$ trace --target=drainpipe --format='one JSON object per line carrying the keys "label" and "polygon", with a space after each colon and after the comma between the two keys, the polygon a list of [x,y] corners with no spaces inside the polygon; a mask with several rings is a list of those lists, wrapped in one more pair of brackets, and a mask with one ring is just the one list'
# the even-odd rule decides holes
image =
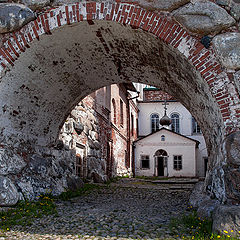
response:
{"label": "drainpipe", "polygon": [[[130,167],[131,150],[131,136],[130,121],[131,117],[130,119],[130,100],[132,100],[138,98],[140,93],[141,92],[137,91],[137,95],[133,97],[130,97],[132,98],[127,97],[127,107],[126,105],[127,111],[127,157],[128,161],[127,163],[127,167]],[[135,173],[134,166],[136,164],[133,164],[134,160],[133,156],[134,152],[133,151],[133,146],[132,149],[132,162],[131,160],[132,166],[131,166],[132,168],[131,170],[133,174],[134,176],[135,174],[134,171]]]}
{"label": "drainpipe", "polygon": [[130,124],[130,100],[131,99],[127,98],[126,111],[127,109],[127,158],[126,167],[129,168],[130,168],[130,155],[131,139]]}
{"label": "drainpipe", "polygon": [[132,169],[133,177],[135,177],[135,150],[136,146],[134,142],[132,144]]}

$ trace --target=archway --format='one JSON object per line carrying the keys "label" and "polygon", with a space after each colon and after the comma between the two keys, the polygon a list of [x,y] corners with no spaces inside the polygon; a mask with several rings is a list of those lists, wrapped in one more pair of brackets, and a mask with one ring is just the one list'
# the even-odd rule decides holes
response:
{"label": "archway", "polygon": [[[238,128],[238,108],[234,107],[239,103],[239,99],[232,84],[213,54],[188,33],[170,17],[150,12],[134,4],[128,3],[110,3],[83,2],[53,9],[43,14],[16,33],[5,42],[1,54],[1,69],[2,79],[0,85],[1,92],[0,99],[2,106],[1,130],[2,158],[7,159],[5,166],[12,165],[3,170],[2,175],[13,174],[13,179],[22,187],[28,187],[28,179],[20,180],[17,176],[32,158],[35,153],[43,156],[54,155],[58,158],[58,153],[53,150],[60,129],[65,119],[72,109],[81,99],[97,89],[112,83],[133,82],[145,83],[156,86],[181,100],[199,123],[204,134],[210,157],[210,174],[206,183],[217,198],[223,201],[226,197],[225,187],[222,172],[222,166],[223,158],[221,149],[223,138],[231,131]],[[33,185],[38,189],[48,187],[49,183]],[[57,184],[63,185],[61,179]]]}

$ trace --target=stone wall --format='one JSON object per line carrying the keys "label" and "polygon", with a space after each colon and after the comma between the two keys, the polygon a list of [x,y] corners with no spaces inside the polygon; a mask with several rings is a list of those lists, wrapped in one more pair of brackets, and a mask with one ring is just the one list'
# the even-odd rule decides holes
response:
{"label": "stone wall", "polygon": [[[105,182],[107,179],[107,167],[109,164],[109,160],[107,157],[107,145],[110,140],[111,142],[111,127],[109,119],[110,112],[105,110],[105,115],[103,112],[99,113],[96,108],[96,104],[98,104],[95,94],[91,94],[83,99],[72,111],[70,115],[67,119],[61,131],[59,138],[63,143],[63,145],[67,146],[75,152],[78,144],[84,145],[84,157],[83,157],[86,162],[87,167],[83,174],[78,177],[85,179],[93,180],[96,182]],[[96,92],[102,91],[104,89],[101,89]],[[74,166],[76,163],[76,159],[75,157]]]}
{"label": "stone wall", "polygon": [[[84,98],[72,111],[70,115],[66,120],[60,134],[59,139],[63,142],[62,147],[66,147],[77,153],[77,149],[79,144],[84,148],[84,158],[86,161],[86,171],[81,175],[79,177],[97,182],[104,182],[111,177],[127,175],[132,175],[132,168],[131,164],[132,160],[131,150],[128,146],[128,141],[130,146],[137,137],[136,130],[136,124],[137,110],[136,106],[133,102],[128,114],[127,107],[128,102],[127,97],[129,94],[124,84],[116,85],[116,84],[98,90]],[[116,120],[113,119],[113,113],[112,104],[113,98],[116,104]],[[120,104],[121,100],[123,104],[123,123],[121,123]],[[128,120],[135,122],[133,126],[133,135],[130,137],[132,130],[128,124]],[[129,120],[132,114],[133,119]]]}
{"label": "stone wall", "polygon": [[1,167],[0,188],[0,206],[10,206],[15,204],[19,200],[34,199],[42,193],[51,193],[54,195],[58,195],[66,189],[70,188],[69,181],[73,180],[78,182],[78,180],[75,176],[74,168],[75,164],[75,155],[73,151],[66,149],[59,150],[57,148],[49,148],[37,146],[31,146],[31,143],[27,146],[24,144],[21,149],[20,145],[18,149],[10,149],[5,146],[1,145],[1,156],[0,163]]}

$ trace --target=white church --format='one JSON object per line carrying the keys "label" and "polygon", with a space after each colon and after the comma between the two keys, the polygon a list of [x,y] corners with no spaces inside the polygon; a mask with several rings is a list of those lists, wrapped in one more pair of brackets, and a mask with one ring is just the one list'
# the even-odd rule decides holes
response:
{"label": "white church", "polygon": [[151,176],[174,177],[204,177],[206,172],[208,157],[205,141],[203,135],[199,126],[188,110],[178,101],[171,96],[154,87],[145,86],[142,92],[142,99],[138,101],[139,114],[138,118],[139,128],[138,126],[139,137],[134,143],[134,154],[135,176]]}

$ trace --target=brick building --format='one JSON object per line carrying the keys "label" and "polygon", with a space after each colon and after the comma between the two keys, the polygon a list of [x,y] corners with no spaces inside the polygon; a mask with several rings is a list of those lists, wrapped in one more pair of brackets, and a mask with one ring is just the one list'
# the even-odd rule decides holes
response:
{"label": "brick building", "polygon": [[115,84],[104,87],[87,96],[74,108],[64,124],[61,130],[59,138],[66,148],[68,148],[75,152],[76,156],[76,161],[75,170],[77,175],[84,179],[92,179],[97,182],[105,181],[109,178],[118,175],[132,174],[132,143],[137,137],[137,126],[138,108],[133,100],[137,94],[133,84]]}

